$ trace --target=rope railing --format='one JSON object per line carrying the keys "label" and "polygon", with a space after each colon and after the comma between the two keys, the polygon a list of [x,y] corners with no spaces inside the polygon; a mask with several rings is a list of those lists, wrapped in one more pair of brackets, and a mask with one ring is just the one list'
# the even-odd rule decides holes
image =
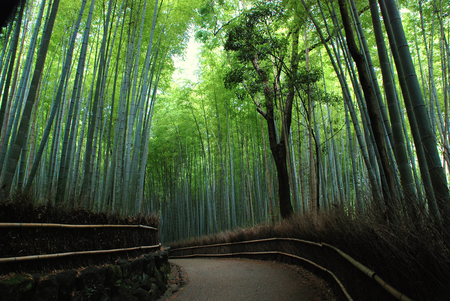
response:
{"label": "rope railing", "polygon": [[123,225],[101,224],[97,224],[91,225],[83,224],[79,225],[71,224],[44,223],[0,223],[0,228],[15,227],[47,227],[70,228],[141,228],[153,230],[158,230],[157,228],[149,226],[143,225]]}
{"label": "rope railing", "polygon": [[149,249],[153,249],[160,248],[161,244],[159,243],[158,245],[148,246],[142,246],[129,248],[115,249],[101,250],[83,251],[49,254],[24,256],[16,257],[0,258],[0,263],[12,262],[32,260],[39,259],[46,259],[62,257],[69,256],[79,255],[96,254],[109,253],[125,251],[132,251]]}
{"label": "rope railing", "polygon": [[[332,249],[338,253],[342,257],[369,277],[377,282],[384,289],[390,294],[399,300],[404,301],[412,301],[412,299],[397,290],[387,283],[373,271],[339,249],[326,243],[320,243],[309,241],[293,238],[268,238],[266,239],[261,239],[245,241],[196,246],[177,248],[171,248],[169,252],[206,248],[226,246],[242,244],[256,243],[260,242],[277,241],[299,242],[322,247],[327,247]],[[188,255],[170,256],[170,258],[208,257],[227,256],[250,255],[279,254],[303,260],[332,275],[341,288],[348,300],[352,300],[352,299],[340,281],[332,272],[309,260],[296,255],[277,251],[266,251],[262,252],[239,252],[224,254],[194,254]]]}

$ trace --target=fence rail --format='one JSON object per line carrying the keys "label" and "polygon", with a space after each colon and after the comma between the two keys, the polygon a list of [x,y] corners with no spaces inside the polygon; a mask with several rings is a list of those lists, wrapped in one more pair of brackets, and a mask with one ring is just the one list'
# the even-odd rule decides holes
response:
{"label": "fence rail", "polygon": [[150,246],[142,246],[129,248],[115,249],[103,250],[81,251],[61,253],[49,254],[24,256],[16,257],[0,258],[0,263],[11,262],[31,260],[40,259],[46,259],[63,257],[67,256],[80,255],[96,254],[109,253],[124,251],[132,251],[149,249],[153,249],[160,248],[161,244]]}
{"label": "fence rail", "polygon": [[[326,243],[320,243],[309,241],[293,238],[268,238],[266,239],[262,239],[236,242],[215,244],[198,246],[194,246],[178,248],[171,248],[169,252],[175,252],[177,251],[219,247],[243,244],[248,244],[262,242],[277,241],[298,242],[321,247],[331,248],[350,263],[376,282],[391,295],[401,301],[412,301],[412,299],[397,290],[387,283],[373,271],[339,249]],[[309,260],[299,256],[279,251],[265,251],[263,252],[233,252],[225,254],[200,254],[202,253],[188,255],[170,256],[170,258],[208,257],[218,257],[246,255],[261,255],[278,254],[295,258],[305,261],[330,274],[335,280],[341,288],[348,300],[353,300],[335,274],[323,267]]]}
{"label": "fence rail", "polygon": [[46,223],[0,223],[0,228],[17,227],[46,227],[69,228],[142,228],[146,229],[155,230],[157,231],[158,229],[154,227],[143,225],[123,225],[101,224],[90,225],[84,224],[78,225],[72,224],[68,224]]}
{"label": "fence rail", "polygon": [[[161,243],[155,245],[130,247],[126,248],[106,249],[83,251],[79,251],[59,253],[49,254],[33,255],[10,257],[0,258],[0,263],[16,262],[20,262],[32,260],[47,259],[56,258],[79,255],[83,255],[102,254],[118,252],[154,249],[161,248]],[[71,229],[94,228],[141,228],[156,231],[159,230],[154,227],[143,225],[125,225],[103,224],[82,224],[80,225],[72,224],[42,223],[0,223],[0,228],[33,228],[31,227],[40,228],[60,228]]]}

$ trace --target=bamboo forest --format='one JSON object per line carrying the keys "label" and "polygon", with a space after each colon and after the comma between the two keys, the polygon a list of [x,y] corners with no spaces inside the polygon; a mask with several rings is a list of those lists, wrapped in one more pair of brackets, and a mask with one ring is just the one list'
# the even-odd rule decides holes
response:
{"label": "bamboo forest", "polygon": [[[1,28],[0,71],[0,176],[1,198],[8,199],[22,193],[31,195],[36,203],[47,202],[67,207],[83,207],[93,211],[126,215],[155,213],[159,217],[161,240],[169,241],[276,222],[294,215],[341,209],[348,215],[376,214],[387,223],[430,220],[448,227],[450,220],[449,98],[450,94],[450,4],[445,0],[394,1],[390,0],[343,0],[327,1],[305,0],[78,0],[21,0],[15,13]],[[196,65],[191,69],[179,67],[183,62]]]}

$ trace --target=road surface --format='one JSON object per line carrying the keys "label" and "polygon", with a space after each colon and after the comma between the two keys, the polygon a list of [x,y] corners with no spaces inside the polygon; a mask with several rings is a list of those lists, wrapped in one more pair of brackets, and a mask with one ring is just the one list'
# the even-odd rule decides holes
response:
{"label": "road surface", "polygon": [[[298,301],[333,300],[331,294],[323,284],[317,285],[317,281],[313,275],[302,269],[295,269],[279,263],[267,261],[258,261],[242,259],[207,259],[195,258],[193,259],[171,259],[170,262],[181,268],[184,280],[188,284],[182,284],[170,290],[161,300],[166,300],[219,301],[234,300],[278,300],[287,301],[294,300]],[[326,290],[327,292],[316,293],[318,285],[320,290]]]}

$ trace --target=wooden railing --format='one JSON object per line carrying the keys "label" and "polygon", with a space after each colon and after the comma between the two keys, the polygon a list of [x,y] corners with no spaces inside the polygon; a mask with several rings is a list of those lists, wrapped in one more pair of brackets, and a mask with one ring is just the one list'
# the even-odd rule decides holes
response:
{"label": "wooden railing", "polygon": [[119,225],[105,224],[89,225],[83,224],[79,225],[69,224],[44,223],[43,223],[0,223],[0,228],[13,227],[42,227],[77,228],[143,228],[157,231],[157,228],[149,226],[143,225]]}
{"label": "wooden railing", "polygon": [[[79,251],[49,254],[32,255],[0,258],[0,263],[34,260],[41,259],[58,258],[67,256],[82,255],[97,254],[118,252],[127,251],[132,251],[152,249],[157,249],[161,247],[160,243],[156,245],[146,246],[138,246],[134,247],[100,250]],[[154,227],[143,225],[124,225],[102,224],[89,225],[83,224],[80,225],[70,224],[42,223],[0,223],[0,228],[15,228],[19,227],[26,228],[34,227],[39,228],[66,228],[70,229],[93,228],[139,228],[157,231],[158,229]]]}
{"label": "wooden railing", "polygon": [[[169,253],[179,252],[185,250],[192,250],[206,248],[213,248],[236,245],[243,244],[249,244],[274,241],[280,241],[302,243],[319,247],[329,248],[337,252],[342,257],[366,275],[375,281],[390,294],[397,299],[403,301],[412,301],[412,299],[397,290],[387,283],[373,271],[339,249],[326,243],[320,243],[293,238],[266,238],[268,239],[263,239],[235,242],[196,246],[177,248],[171,248]],[[334,273],[312,261],[294,254],[273,250],[275,251],[249,252],[234,252],[215,254],[206,254],[200,253],[185,255],[177,255],[179,256],[170,255],[170,258],[210,257],[217,257],[257,255],[265,255],[276,254],[286,256],[307,262],[327,273],[331,275],[338,284],[348,300],[353,300],[341,282]]]}

